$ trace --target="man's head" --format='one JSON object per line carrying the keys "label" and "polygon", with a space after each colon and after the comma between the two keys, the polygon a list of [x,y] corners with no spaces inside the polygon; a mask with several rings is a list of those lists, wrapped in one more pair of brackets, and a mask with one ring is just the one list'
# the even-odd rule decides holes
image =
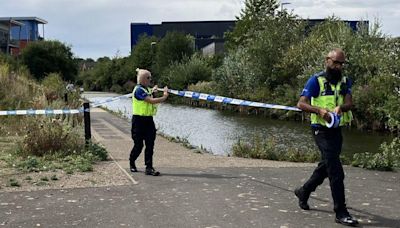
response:
{"label": "man's head", "polygon": [[336,48],[329,52],[325,59],[326,71],[326,76],[328,81],[333,84],[336,84],[341,80],[342,76],[342,71],[346,60],[345,58],[345,54],[342,49]]}
{"label": "man's head", "polygon": [[150,86],[152,78],[151,75],[150,71],[143,69],[138,69],[140,68],[136,69],[137,73],[137,84],[140,84],[144,86]]}

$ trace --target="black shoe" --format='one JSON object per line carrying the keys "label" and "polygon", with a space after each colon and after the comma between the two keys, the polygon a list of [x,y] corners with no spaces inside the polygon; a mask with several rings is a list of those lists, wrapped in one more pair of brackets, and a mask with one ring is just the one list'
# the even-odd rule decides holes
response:
{"label": "black shoe", "polygon": [[359,224],[358,221],[349,215],[345,215],[343,216],[336,216],[335,221],[337,223],[339,223],[343,225],[349,226],[353,226],[353,227],[358,225]]}
{"label": "black shoe", "polygon": [[131,164],[130,167],[130,171],[133,172],[138,172],[137,168],[136,168],[135,164]]}
{"label": "black shoe", "polygon": [[157,171],[153,168],[146,168],[145,174],[148,175],[157,176],[161,175],[161,173]]}
{"label": "black shoe", "polygon": [[307,202],[308,201],[309,195],[308,194],[307,196],[302,187],[301,187],[294,189],[294,192],[296,196],[299,200],[299,207],[304,210],[310,210],[310,208]]}

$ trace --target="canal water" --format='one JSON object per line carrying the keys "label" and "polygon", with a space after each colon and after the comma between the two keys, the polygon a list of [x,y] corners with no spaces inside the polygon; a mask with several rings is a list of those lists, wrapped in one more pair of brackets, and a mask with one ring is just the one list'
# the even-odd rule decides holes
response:
{"label": "canal water", "polygon": [[[224,111],[213,110],[180,105],[174,105],[163,103],[158,106],[158,112],[154,119],[159,132],[169,136],[187,139],[190,144],[198,147],[202,147],[214,154],[219,155],[227,155],[231,153],[232,145],[239,140],[248,140],[256,135],[265,139],[274,139],[278,146],[284,150],[287,147],[314,147],[314,143],[308,123],[270,119],[262,116],[252,116]],[[391,140],[391,135],[359,131],[355,129],[343,129],[343,135],[344,139],[343,152],[346,156],[361,152],[377,152],[382,142]],[[124,99],[112,102],[103,105],[106,108],[119,113],[130,119],[132,112],[131,99]],[[102,101],[112,96],[112,94],[100,93],[89,93],[84,95],[88,99],[93,102]]]}

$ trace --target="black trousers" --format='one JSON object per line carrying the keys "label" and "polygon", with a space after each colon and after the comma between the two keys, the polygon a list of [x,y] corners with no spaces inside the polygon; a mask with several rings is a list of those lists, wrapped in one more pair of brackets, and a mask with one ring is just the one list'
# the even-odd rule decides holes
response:
{"label": "black trousers", "polygon": [[340,155],[342,148],[342,142],[343,142],[341,130],[340,128],[332,128],[334,129],[322,128],[318,129],[316,128],[312,128],[313,136],[318,147],[321,153],[321,160],[310,178],[303,186],[303,188],[306,193],[310,193],[316,190],[317,187],[323,183],[324,179],[328,177],[330,184],[331,192],[334,204],[334,210],[337,214],[340,213],[346,213],[347,211],[345,203],[344,182],[344,173],[341,161],[340,160]]}
{"label": "black trousers", "polygon": [[130,161],[130,165],[132,166],[142,151],[142,150],[145,143],[145,164],[146,168],[153,168],[153,162],[152,160],[154,148],[154,143],[156,136],[156,130],[154,122],[152,116],[142,116],[132,115],[132,121],[131,136],[134,142],[134,145],[131,151],[129,159]]}

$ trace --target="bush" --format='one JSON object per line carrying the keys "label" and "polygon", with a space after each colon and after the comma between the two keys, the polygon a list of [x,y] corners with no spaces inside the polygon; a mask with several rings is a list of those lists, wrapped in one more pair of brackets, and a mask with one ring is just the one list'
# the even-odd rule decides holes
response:
{"label": "bush", "polygon": [[64,82],[61,77],[58,73],[50,73],[48,76],[43,79],[42,84],[44,86],[45,94],[47,101],[51,102],[58,99],[63,99],[64,95],[66,91],[65,87]]}
{"label": "bush", "polygon": [[119,93],[123,93],[124,91],[123,87],[119,85],[114,84],[114,85],[111,86],[110,91],[112,92]]}
{"label": "bush", "polygon": [[248,142],[243,142],[242,140],[238,140],[238,142],[233,145],[232,150],[234,156],[248,158],[264,159],[273,160],[283,161],[300,162],[314,162],[319,160],[320,158],[319,152],[312,148],[304,148],[294,147],[286,145],[283,147],[279,146],[276,139],[272,138],[267,139],[263,139],[261,135],[256,135]]}
{"label": "bush", "polygon": [[108,154],[105,148],[98,144],[97,144],[90,142],[88,146],[85,148],[86,152],[93,155],[99,160],[103,161],[107,160],[108,156]]}
{"label": "bush", "polygon": [[396,137],[390,144],[386,143],[386,142],[381,145],[379,152],[374,154],[366,152],[367,153],[360,153],[354,155],[352,165],[358,167],[369,169],[385,171],[391,171],[395,168],[400,168],[400,138]]}
{"label": "bush", "polygon": [[27,133],[23,140],[21,147],[24,154],[27,155],[42,156],[56,153],[57,152],[61,152],[65,156],[72,154],[77,153],[81,151],[84,144],[81,135],[82,133],[78,132],[76,128],[72,128],[72,127],[68,125],[64,125],[62,121],[57,119],[51,119],[47,117],[32,117],[28,122],[26,128]]}
{"label": "bush", "polygon": [[200,81],[195,84],[192,84],[188,86],[188,90],[198,92],[211,94],[215,93],[216,83],[214,81],[208,82],[204,81]]}
{"label": "bush", "polygon": [[164,75],[160,79],[160,83],[167,85],[171,88],[181,90],[186,89],[190,84],[194,84],[200,81],[207,81],[211,79],[212,73],[212,69],[207,64],[204,58],[196,55],[189,59],[185,59],[185,61],[181,63],[177,63],[173,64],[166,70]]}
{"label": "bush", "polygon": [[223,63],[221,67],[216,70],[213,75],[213,79],[216,83],[218,87],[218,92],[221,95],[231,97],[237,97],[242,98],[242,94],[249,91],[254,92],[254,87],[257,77],[261,75],[261,71],[255,67],[251,61],[252,57],[245,49],[239,49],[229,53],[225,58]]}
{"label": "bush", "polygon": [[233,145],[232,150],[234,156],[248,158],[264,159],[273,160],[279,160],[279,156],[276,153],[274,149],[275,143],[273,140],[262,142],[260,138],[259,137],[255,137],[250,143],[239,140],[236,144]]}

